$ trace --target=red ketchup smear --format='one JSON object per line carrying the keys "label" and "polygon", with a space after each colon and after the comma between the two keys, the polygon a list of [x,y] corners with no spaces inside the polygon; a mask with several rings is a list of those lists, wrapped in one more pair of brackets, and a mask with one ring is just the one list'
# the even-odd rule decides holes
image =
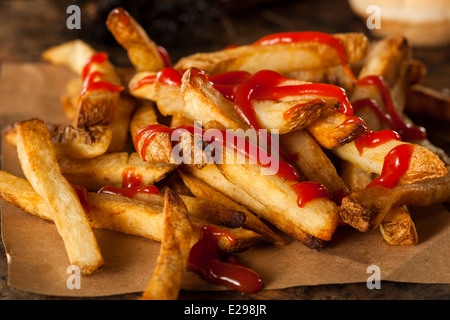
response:
{"label": "red ketchup smear", "polygon": [[272,45],[282,43],[314,42],[325,44],[330,46],[334,48],[337,53],[340,60],[348,77],[353,81],[355,81],[355,78],[348,64],[346,52],[341,40],[331,35],[326,33],[308,31],[306,32],[292,32],[278,33],[266,36],[253,43],[253,45],[257,45],[261,46]]}
{"label": "red ketchup smear", "polygon": [[230,233],[212,226],[203,226],[201,230],[201,235],[199,240],[191,249],[188,264],[188,269],[199,274],[208,281],[218,284],[225,285],[240,292],[248,294],[254,293],[260,290],[263,285],[263,281],[260,275],[255,271],[245,266],[238,262],[236,257],[223,257],[218,246],[218,241],[219,237],[224,236],[228,237],[234,246],[236,242],[235,237]]}
{"label": "red ketchup smear", "polygon": [[98,77],[102,77],[104,73],[97,71],[91,72],[92,64],[99,64],[103,63],[108,59],[108,55],[104,52],[100,52],[91,56],[91,57],[85,65],[82,71],[83,84],[83,88],[81,94],[82,95],[89,91],[100,90],[107,90],[113,92],[120,92],[123,88],[122,86],[113,84],[109,82],[105,81],[94,81]]}
{"label": "red ketchup smear", "polygon": [[86,188],[82,186],[75,184],[71,184],[71,185],[73,188],[79,199],[82,206],[87,213],[90,211],[89,202],[88,204],[87,197],[88,193]]}
{"label": "red ketchup smear", "polygon": [[362,156],[364,148],[373,148],[392,140],[396,140],[401,141],[400,135],[396,132],[392,130],[384,130],[380,131],[374,132],[369,132],[364,135],[357,138],[354,141],[355,146],[359,152]]}
{"label": "red ketchup smear", "polygon": [[304,207],[308,203],[316,199],[323,198],[329,198],[329,193],[326,187],[320,183],[309,181],[305,181],[303,182],[299,182],[293,185],[292,184],[292,188],[297,195],[297,203],[300,208]]}
{"label": "red ketchup smear", "polygon": [[146,161],[146,152],[148,147],[151,142],[156,136],[158,133],[162,133],[162,132],[171,134],[173,133],[173,129],[163,125],[159,124],[153,124],[144,127],[138,130],[135,136],[135,150],[139,150],[138,146],[141,139],[144,139],[144,141],[140,151],[141,158],[145,161]]}
{"label": "red ketchup smear", "polygon": [[402,144],[392,149],[385,158],[383,165],[382,171],[381,175],[372,181],[367,187],[368,188],[375,186],[379,186],[385,188],[394,188],[398,183],[403,174],[407,172],[410,162],[410,160],[414,150],[413,145],[409,144]]}
{"label": "red ketchup smear", "polygon": [[142,182],[142,175],[138,173],[135,172],[135,168],[127,168],[123,170],[122,179],[122,187],[125,188],[140,186]]}
{"label": "red ketchup smear", "polygon": [[163,61],[165,68],[167,68],[171,67],[172,64],[171,59],[168,52],[165,48],[161,46],[157,46],[157,50]]}
{"label": "red ketchup smear", "polygon": [[[356,81],[356,85],[375,85],[378,89],[383,99],[387,111],[390,116],[383,116],[380,120],[387,121],[390,125],[391,129],[397,131],[403,139],[407,141],[416,140],[422,140],[426,138],[426,132],[423,127],[415,126],[405,122],[402,117],[398,112],[393,103],[391,95],[389,90],[385,82],[381,76],[368,76],[363,78]],[[370,107],[374,110],[376,109],[373,106],[374,102],[373,101],[367,104]],[[379,116],[381,114],[376,111]]]}
{"label": "red ketchup smear", "polygon": [[108,185],[103,187],[98,191],[99,193],[118,194],[128,197],[132,197],[136,194],[139,193],[158,194],[159,192],[158,187],[150,185],[146,186],[141,186],[142,179],[142,175],[135,172],[135,168],[128,168],[123,171],[122,178],[122,187],[116,187]]}
{"label": "red ketchup smear", "polygon": [[[215,129],[222,134],[220,136],[213,136],[209,139],[202,139],[207,143],[213,143],[220,146],[228,148],[247,158],[254,163],[264,167],[269,167],[271,164],[263,164],[260,159],[263,155],[266,159],[271,158],[271,161],[278,161],[278,171],[273,173],[286,180],[293,181],[297,181],[299,177],[298,173],[291,165],[284,161],[272,157],[264,150],[254,145],[250,142],[240,137],[234,135],[224,130]],[[135,138],[135,146],[136,150],[140,150],[137,147],[141,139],[145,139],[140,152],[141,156],[145,156],[146,149],[157,134],[162,132],[171,134],[177,130],[186,130],[193,134],[198,134],[197,131],[203,131],[191,125],[183,125],[176,128],[170,128],[159,124],[155,124],[144,127],[137,132]],[[257,150],[256,155],[249,151],[251,150]]]}
{"label": "red ketchup smear", "polygon": [[138,81],[133,87],[134,91],[143,87],[143,86],[157,82],[168,85],[177,86],[181,86],[181,82],[182,74],[176,70],[172,68],[165,68],[161,70],[155,75],[150,75],[143,78]]}

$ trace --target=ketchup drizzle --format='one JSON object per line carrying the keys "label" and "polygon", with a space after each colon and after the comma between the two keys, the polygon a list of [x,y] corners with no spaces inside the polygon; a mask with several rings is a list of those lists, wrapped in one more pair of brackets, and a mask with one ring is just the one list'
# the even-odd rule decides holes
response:
{"label": "ketchup drizzle", "polygon": [[212,226],[203,226],[201,230],[201,235],[199,240],[191,249],[188,261],[188,269],[199,274],[208,281],[213,283],[225,285],[241,292],[249,294],[259,291],[263,285],[263,281],[260,275],[255,271],[239,263],[236,257],[224,257],[220,251],[218,245],[218,237],[225,236],[229,238],[234,246],[237,239],[230,233]]}
{"label": "ketchup drizzle", "polygon": [[297,203],[300,208],[304,207],[308,203],[316,199],[323,198],[330,198],[328,190],[325,186],[319,183],[310,181],[306,181],[302,182],[299,182],[291,186],[291,187],[297,195]]}
{"label": "ketchup drizzle", "polygon": [[403,174],[405,174],[408,169],[411,157],[413,153],[414,147],[410,144],[401,144],[391,150],[385,158],[383,165],[382,171],[381,175],[372,181],[367,187],[368,188],[375,186],[378,186],[386,188],[394,188],[398,183]]}

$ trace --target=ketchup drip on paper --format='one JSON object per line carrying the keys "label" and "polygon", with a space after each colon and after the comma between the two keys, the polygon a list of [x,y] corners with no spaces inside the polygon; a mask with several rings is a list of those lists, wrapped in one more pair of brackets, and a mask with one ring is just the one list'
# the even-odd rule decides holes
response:
{"label": "ketchup drip on paper", "polygon": [[233,246],[237,243],[235,237],[227,231],[208,225],[202,227],[200,239],[191,249],[188,261],[188,269],[199,274],[208,281],[213,283],[225,285],[240,292],[248,294],[258,292],[262,287],[263,281],[260,275],[255,271],[240,263],[237,258],[232,256],[226,257],[220,252],[218,242],[220,237],[227,237]]}

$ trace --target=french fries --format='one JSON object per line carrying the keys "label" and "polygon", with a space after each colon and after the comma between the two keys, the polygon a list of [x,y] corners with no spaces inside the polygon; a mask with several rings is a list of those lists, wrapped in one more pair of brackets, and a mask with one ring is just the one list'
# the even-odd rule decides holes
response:
{"label": "french fries", "polygon": [[[32,119],[11,124],[2,131],[5,140],[16,147],[26,180],[0,170],[0,198],[33,215],[54,222],[64,242],[71,263],[79,265],[85,275],[92,273],[104,264],[92,228],[108,229],[162,243],[156,268],[140,299],[177,299],[192,247],[200,241],[205,225],[219,229],[217,241],[220,252],[236,254],[257,247],[260,242],[281,247],[291,238],[312,249],[327,248],[342,222],[364,233],[378,227],[387,245],[415,245],[420,241],[409,206],[425,206],[450,200],[449,155],[426,139],[423,129],[414,125],[404,112],[410,110],[417,114],[443,115],[448,104],[447,97],[421,85],[426,66],[412,57],[412,51],[405,37],[397,36],[379,40],[372,45],[362,33],[328,34],[316,32],[285,33],[267,36],[253,43],[207,53],[198,53],[183,57],[172,66],[169,56],[122,7],[110,11],[106,26],[128,55],[133,68],[120,71],[109,60],[106,52],[98,52],[85,42],[76,40],[50,48],[43,53],[45,61],[70,68],[78,77],[69,82],[61,100],[62,110],[71,124],[47,124],[41,119]],[[422,108],[429,103],[432,107],[429,112]],[[263,162],[264,157],[270,159],[270,166]],[[158,192],[147,192],[150,186]]]}
{"label": "french fries", "polygon": [[46,125],[42,120],[34,119],[27,121],[19,122],[17,128],[17,149],[20,162],[25,175],[36,191],[44,200],[64,242],[71,264],[79,266],[82,273],[89,274],[99,269],[104,263],[94,234],[91,229],[83,207],[76,193],[73,188],[62,175],[57,161]]}
{"label": "french fries", "polygon": [[161,246],[159,255],[157,259],[157,263],[150,282],[141,297],[141,300],[176,300],[180,289],[181,283],[188,261],[190,251],[191,237],[191,226],[187,216],[187,210],[182,200],[174,193],[169,189],[165,192],[163,213],[164,223],[163,235],[161,241]]}

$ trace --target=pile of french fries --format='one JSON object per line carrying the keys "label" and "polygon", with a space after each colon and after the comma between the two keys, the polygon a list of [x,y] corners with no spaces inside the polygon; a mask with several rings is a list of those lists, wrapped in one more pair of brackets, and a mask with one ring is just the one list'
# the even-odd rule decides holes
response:
{"label": "pile of french fries", "polygon": [[[223,253],[237,253],[253,248],[262,241],[282,247],[289,236],[312,248],[324,248],[343,224],[364,232],[378,228],[389,245],[415,245],[419,240],[408,206],[425,206],[450,200],[449,157],[427,139],[415,141],[390,140],[359,152],[354,141],[367,133],[388,129],[369,107],[355,110],[353,115],[337,111],[343,102],[319,92],[272,99],[251,100],[252,109],[260,127],[279,136],[280,147],[298,173],[298,181],[293,182],[275,174],[267,174],[260,165],[248,162],[218,163],[206,160],[195,163],[177,163],[172,155],[174,146],[169,130],[156,131],[152,140],[136,139],[142,129],[163,124],[170,129],[200,122],[204,129],[250,129],[250,125],[234,107],[233,102],[216,89],[208,77],[232,71],[242,71],[253,75],[262,70],[269,70],[289,79],[280,86],[322,83],[339,87],[350,104],[361,99],[372,99],[385,108],[385,101],[377,87],[354,81],[336,51],[327,44],[314,41],[294,43],[277,43],[263,46],[243,45],[215,52],[199,53],[182,58],[172,66],[169,58],[124,9],[116,8],[110,14],[105,24],[117,41],[126,51],[133,68],[118,68],[111,63],[106,53],[99,52],[83,41],[75,40],[48,49],[42,54],[45,61],[70,68],[77,76],[67,86],[67,91],[62,98],[62,110],[72,124],[66,125],[49,123],[42,119],[29,119],[11,125],[2,132],[5,140],[15,146],[26,180],[0,171],[0,195],[2,199],[31,214],[54,222],[64,242],[70,263],[79,266],[85,275],[98,271],[105,264],[91,228],[103,228],[162,242],[155,272],[141,299],[177,299],[188,262],[190,248],[200,239],[202,226],[211,225],[227,231],[236,241],[220,236],[218,246]],[[448,110],[450,104],[447,98],[421,85],[425,72],[424,64],[412,58],[409,43],[401,36],[382,39],[371,45],[363,33],[332,34],[344,48],[346,60],[359,80],[370,75],[380,76],[385,82],[397,112],[411,125],[403,110],[426,110],[428,103]],[[391,188],[366,187],[383,172],[385,158],[395,146],[411,145],[412,155],[408,166],[397,184]],[[300,207],[292,186],[299,181],[311,181],[325,186],[330,197],[319,197]],[[97,192],[106,186],[124,189],[156,185],[159,192],[136,192],[131,195]],[[144,81],[159,78],[164,71],[180,77],[175,81]],[[420,104],[408,98],[411,92],[421,93]],[[224,148],[234,158],[243,157],[235,150]],[[188,139],[188,147],[198,153],[195,143]],[[130,184],[125,177],[129,173],[136,181]],[[210,141],[201,141],[204,148]]]}

